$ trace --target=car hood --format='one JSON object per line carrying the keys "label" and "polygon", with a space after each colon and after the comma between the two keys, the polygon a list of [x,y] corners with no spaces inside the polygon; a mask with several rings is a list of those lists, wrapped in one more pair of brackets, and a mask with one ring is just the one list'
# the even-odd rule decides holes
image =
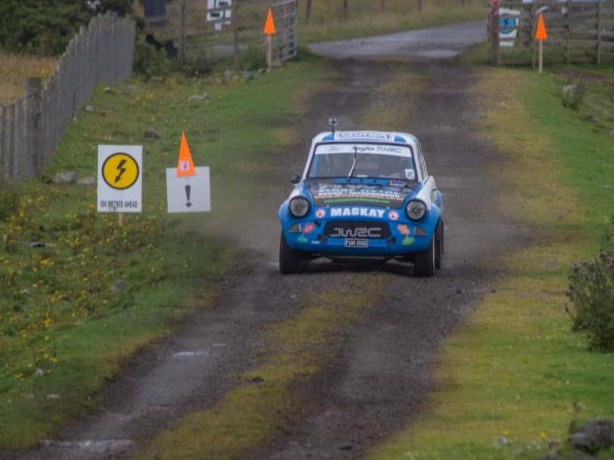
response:
{"label": "car hood", "polygon": [[417,184],[412,184],[405,181],[394,181],[392,180],[382,184],[320,182],[307,185],[307,189],[313,197],[315,206],[327,206],[331,205],[336,206],[353,205],[370,206],[394,208],[401,208],[407,195],[415,193]]}

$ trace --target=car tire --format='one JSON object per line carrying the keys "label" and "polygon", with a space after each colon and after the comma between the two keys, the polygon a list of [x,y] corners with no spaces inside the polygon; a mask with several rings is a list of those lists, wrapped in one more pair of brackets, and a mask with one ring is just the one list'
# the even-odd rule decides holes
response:
{"label": "car tire", "polygon": [[443,220],[440,220],[438,224],[435,236],[435,268],[438,270],[442,269],[443,265],[444,245],[444,232],[445,228]]}
{"label": "car tire", "polygon": [[434,276],[435,272],[436,259],[435,246],[435,234],[431,239],[429,246],[426,250],[416,254],[414,261],[414,276],[419,277],[430,277]]}
{"label": "car tire", "polygon": [[280,239],[279,262],[279,269],[282,274],[293,274],[302,273],[304,266],[304,260],[301,253],[293,249],[288,246],[282,233]]}

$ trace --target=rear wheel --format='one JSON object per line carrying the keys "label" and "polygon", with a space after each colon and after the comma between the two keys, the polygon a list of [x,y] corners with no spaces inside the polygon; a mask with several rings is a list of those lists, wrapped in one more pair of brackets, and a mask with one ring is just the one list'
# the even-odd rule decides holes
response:
{"label": "rear wheel", "polygon": [[288,246],[282,233],[280,239],[279,262],[279,269],[282,274],[291,274],[302,273],[304,266],[304,261],[301,253],[293,249]]}
{"label": "rear wheel", "polygon": [[417,277],[430,277],[434,276],[435,272],[436,259],[435,255],[435,234],[431,239],[429,246],[426,250],[416,254],[414,261],[414,275]]}

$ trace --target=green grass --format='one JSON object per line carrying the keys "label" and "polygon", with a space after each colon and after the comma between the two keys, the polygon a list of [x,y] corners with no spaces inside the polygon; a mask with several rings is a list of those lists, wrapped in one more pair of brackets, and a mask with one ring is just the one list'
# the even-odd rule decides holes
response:
{"label": "green grass", "polygon": [[[180,78],[148,83],[136,80],[111,88],[110,93],[98,89],[89,103],[97,109],[95,113],[79,112],[78,119],[66,133],[42,181],[30,181],[2,192],[0,263],[0,448],[28,447],[97,404],[96,394],[135,352],[172,331],[173,325],[191,309],[210,306],[219,274],[231,264],[236,252],[214,229],[225,228],[235,235],[233,217],[244,213],[264,194],[267,175],[291,139],[288,125],[302,113],[301,98],[328,75],[316,61],[297,62],[250,82],[234,79],[185,80]],[[125,225],[119,228],[117,215],[95,213],[95,189],[73,184],[65,186],[53,185],[47,180],[60,170],[77,170],[79,177],[96,174],[98,144],[142,144],[144,148],[143,172],[144,214],[125,216]],[[195,164],[211,167],[213,212],[205,215],[173,216],[166,215],[165,167],[176,167],[181,131],[186,132]],[[143,131],[153,125],[159,132],[160,140],[144,140]],[[31,241],[43,242],[45,247],[31,247]],[[205,100],[189,99],[207,93]]]}
{"label": "green grass", "polygon": [[[300,32],[300,43],[364,37],[404,30],[423,28],[431,26],[477,19],[485,18],[487,14],[487,8],[483,2],[471,0],[464,1],[462,6],[457,2],[451,1],[423,0],[423,11],[418,11],[417,2],[387,0],[385,11],[380,11],[379,3],[372,0],[354,0],[349,2],[350,6],[347,19],[342,17],[340,3],[334,6],[329,2],[315,0],[311,20],[307,25],[303,20]],[[301,14],[305,15],[302,9]]]}
{"label": "green grass", "polygon": [[430,398],[424,414],[416,423],[370,453],[369,459],[533,459],[565,440],[571,422],[596,417],[611,417],[614,412],[614,366],[611,355],[589,352],[585,336],[571,332],[571,322],[564,310],[568,271],[572,262],[594,256],[612,211],[610,185],[614,180],[614,144],[608,132],[579,118],[576,112],[563,108],[558,95],[560,83],[555,77],[525,70],[485,69],[479,92],[487,114],[482,123],[482,133],[505,155],[505,168],[493,173],[506,185],[507,192],[500,199],[502,210],[530,225],[533,238],[532,246],[504,259],[507,274],[495,283],[493,291],[485,297],[463,328],[445,344],[441,363],[437,373],[437,388]]}

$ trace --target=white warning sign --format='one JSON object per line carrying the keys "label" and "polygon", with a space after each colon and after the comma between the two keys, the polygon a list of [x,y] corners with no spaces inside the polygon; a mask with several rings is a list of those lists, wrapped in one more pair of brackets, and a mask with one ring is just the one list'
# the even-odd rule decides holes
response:
{"label": "white warning sign", "polygon": [[210,188],[210,176],[209,167],[196,167],[194,176],[183,176],[177,177],[177,169],[173,168],[167,168],[166,173],[167,195],[168,213],[184,213],[207,212],[211,211]]}

